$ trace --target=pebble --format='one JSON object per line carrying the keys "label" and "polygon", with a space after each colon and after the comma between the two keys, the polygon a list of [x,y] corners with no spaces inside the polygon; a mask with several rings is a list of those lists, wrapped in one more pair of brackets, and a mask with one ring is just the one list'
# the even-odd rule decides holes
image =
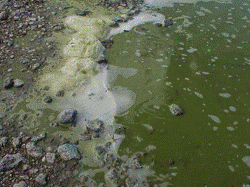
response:
{"label": "pebble", "polygon": [[66,144],[59,146],[57,150],[57,151],[60,155],[63,160],[79,159],[80,159],[80,155],[78,151],[77,147],[70,144]]}
{"label": "pebble", "polygon": [[19,79],[15,79],[14,82],[14,86],[15,88],[19,88],[23,86],[24,84],[24,82],[23,81]]}
{"label": "pebble", "polygon": [[13,138],[12,143],[15,148],[19,148],[21,145],[21,138],[19,137],[15,137],[17,138]]}
{"label": "pebble", "polygon": [[32,70],[36,70],[40,68],[40,64],[39,63],[35,63],[32,68]]}
{"label": "pebble", "polygon": [[47,95],[43,97],[43,101],[46,103],[51,103],[52,102],[52,98],[49,96]]}
{"label": "pebble", "polygon": [[27,187],[27,184],[23,181],[20,182],[13,185],[15,186],[12,187]]}
{"label": "pebble", "polygon": [[36,136],[34,136],[31,140],[32,142],[36,142],[40,140],[45,138],[46,136],[46,132],[41,133],[40,135]]}
{"label": "pebble", "polygon": [[6,88],[11,88],[12,87],[14,83],[13,78],[7,77],[4,81],[3,85],[5,89]]}
{"label": "pebble", "polygon": [[0,140],[0,147],[2,147],[6,145],[8,141],[8,138],[6,137],[2,137]]}
{"label": "pebble", "polygon": [[26,147],[28,155],[32,156],[33,157],[42,157],[42,155],[43,151],[41,147],[36,146],[34,142],[30,142],[26,144]]}
{"label": "pebble", "polygon": [[0,161],[0,172],[12,169],[16,167],[23,161],[24,161],[24,159],[20,153],[16,153],[18,154],[8,154],[3,157]]}
{"label": "pebble", "polygon": [[35,181],[41,185],[46,185],[47,184],[46,179],[47,181],[47,174],[43,173],[41,173],[36,177]]}
{"label": "pebble", "polygon": [[56,154],[54,153],[46,153],[45,158],[46,161],[50,163],[54,163],[56,156]]}
{"label": "pebble", "polygon": [[69,109],[67,110],[65,110],[61,112],[58,116],[58,123],[61,124],[68,124],[74,122],[76,119],[77,114],[77,110]]}
{"label": "pebble", "polygon": [[2,11],[0,14],[0,20],[2,21],[3,20],[7,20],[8,18],[8,12],[6,11]]}
{"label": "pebble", "polygon": [[169,106],[170,111],[173,115],[177,116],[183,114],[183,112],[180,106],[175,104],[173,104]]}

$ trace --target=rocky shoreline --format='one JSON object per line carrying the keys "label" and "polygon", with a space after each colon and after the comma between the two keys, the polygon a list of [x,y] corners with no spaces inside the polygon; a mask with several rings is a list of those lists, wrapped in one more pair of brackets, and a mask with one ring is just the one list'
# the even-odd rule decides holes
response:
{"label": "rocky shoreline", "polygon": [[[135,155],[128,159],[113,158],[113,156],[108,154],[109,146],[103,147],[98,146],[94,149],[108,171],[104,176],[106,184],[97,182],[86,174],[79,174],[80,165],[79,161],[82,157],[81,153],[77,150],[78,141],[70,141],[64,138],[60,135],[56,136],[51,136],[44,132],[37,135],[32,130],[29,134],[25,134],[22,130],[27,115],[13,114],[16,102],[22,99],[26,99],[31,92],[34,91],[34,84],[42,69],[48,65],[46,58],[60,58],[58,45],[54,42],[47,40],[53,33],[62,31],[66,28],[62,22],[58,21],[66,17],[68,11],[71,7],[66,3],[54,2],[40,0],[22,1],[7,0],[0,3],[0,23],[2,27],[0,37],[0,66],[1,80],[0,97],[1,101],[0,114],[0,119],[1,123],[0,128],[0,171],[1,177],[0,186],[13,186],[17,187],[36,186],[111,186],[156,186],[144,182],[132,177],[135,170],[140,173],[148,170],[140,164],[140,157],[147,155],[143,153]],[[93,6],[103,6],[114,12],[124,7],[131,11],[126,12],[128,17],[138,13],[143,8],[142,1],[112,1],[104,0]],[[91,139],[100,137],[103,130],[103,124],[97,128],[92,126],[97,122],[91,122],[86,133],[83,134],[80,141],[87,141]],[[115,17],[110,26],[117,27],[117,22],[126,21],[121,17]],[[102,42],[103,46],[107,49],[112,46],[112,40],[107,40]],[[76,10],[75,13],[79,15],[84,16],[90,13],[86,10]],[[116,134],[125,134],[125,129],[120,127],[116,129]],[[48,103],[52,101],[48,97],[43,100]],[[105,59],[101,59],[98,63],[107,63]],[[58,93],[58,97],[62,96],[61,93]],[[55,123],[54,126],[59,125]]]}

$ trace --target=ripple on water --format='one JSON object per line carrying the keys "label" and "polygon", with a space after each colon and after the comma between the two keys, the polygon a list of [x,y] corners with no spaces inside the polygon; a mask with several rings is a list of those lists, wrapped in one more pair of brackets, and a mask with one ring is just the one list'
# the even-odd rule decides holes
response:
{"label": "ripple on water", "polygon": [[226,98],[228,98],[232,96],[228,93],[219,93],[220,96]]}
{"label": "ripple on water", "polygon": [[210,117],[213,121],[217,123],[221,123],[220,119],[216,116],[214,115],[208,115],[208,117]]}

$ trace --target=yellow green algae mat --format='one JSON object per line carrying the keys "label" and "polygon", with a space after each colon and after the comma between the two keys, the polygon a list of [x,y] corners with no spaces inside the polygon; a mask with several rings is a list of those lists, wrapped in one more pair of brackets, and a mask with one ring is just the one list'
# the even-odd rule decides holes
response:
{"label": "yellow green algae mat", "polygon": [[[64,33],[56,38],[65,39],[61,52],[64,59],[53,62],[57,68],[52,70],[48,67],[38,81],[38,87],[48,86],[47,94],[54,96],[58,90],[65,90],[65,96],[61,98],[53,97],[53,103],[45,104],[42,100],[42,95],[36,94],[18,105],[16,112],[26,112],[38,116],[39,111],[43,117],[35,119],[32,128],[45,129],[43,124],[54,120],[60,111],[69,108],[78,109],[77,123],[75,127],[46,128],[50,133],[59,134],[73,140],[86,130],[86,120],[100,119],[108,126],[101,138],[92,141],[80,142],[79,148],[85,157],[82,161],[82,171],[89,174],[99,183],[104,181],[104,175],[107,169],[95,154],[93,150],[95,146],[109,143],[113,146],[112,153],[123,161],[138,153],[143,153],[139,160],[144,169],[131,170],[131,175],[135,175],[153,185],[165,186],[169,185],[176,186],[243,186],[250,183],[250,113],[249,109],[250,47],[249,31],[250,21],[250,2],[246,0],[228,1],[167,1],[154,1],[146,0],[145,2],[156,10],[140,14],[128,23],[123,23],[117,28],[110,31],[108,26],[113,18],[117,13],[100,8],[90,16],[82,17],[70,15],[65,18],[64,22],[68,28],[74,30],[72,34]],[[104,54],[110,66],[99,67],[96,63],[104,49],[100,42],[108,37],[113,39],[113,46]],[[182,107],[183,115],[178,116],[172,115],[169,109],[173,103]],[[166,27],[157,27],[153,22],[160,22],[164,17],[172,20],[173,25]],[[126,135],[119,135],[115,133],[116,127],[126,127]]]}

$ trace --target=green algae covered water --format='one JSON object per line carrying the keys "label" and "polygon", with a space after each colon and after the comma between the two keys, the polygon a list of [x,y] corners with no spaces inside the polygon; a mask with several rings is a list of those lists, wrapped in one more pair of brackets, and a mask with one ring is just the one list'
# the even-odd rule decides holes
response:
{"label": "green algae covered water", "polygon": [[[250,9],[249,1],[237,1],[231,3],[209,2],[199,2],[195,4],[175,3],[173,7],[163,8],[157,11],[172,20],[174,24],[169,27],[156,27],[152,23],[148,23],[134,27],[130,32],[126,32],[113,36],[114,45],[107,51],[105,55],[110,64],[110,69],[115,67],[128,68],[133,68],[137,70],[136,74],[127,78],[120,76],[112,83],[112,87],[123,86],[137,94],[135,103],[126,113],[115,117],[116,123],[121,124],[127,128],[126,137],[119,149],[119,156],[130,155],[142,150],[148,154],[141,159],[143,164],[151,165],[156,174],[147,178],[153,184],[160,184],[168,182],[175,186],[243,186],[250,183],[250,126],[249,95],[250,41],[249,37]],[[185,113],[181,116],[173,116],[169,110],[169,105],[174,103],[180,105]],[[174,160],[174,165],[169,163],[170,159]]]}

